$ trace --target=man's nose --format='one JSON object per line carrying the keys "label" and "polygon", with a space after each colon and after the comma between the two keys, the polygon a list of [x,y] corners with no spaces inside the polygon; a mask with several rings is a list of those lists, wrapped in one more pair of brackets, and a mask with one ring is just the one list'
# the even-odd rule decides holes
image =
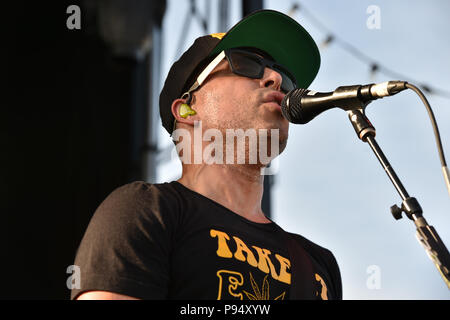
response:
{"label": "man's nose", "polygon": [[282,76],[276,71],[267,67],[266,67],[264,71],[264,73],[263,77],[260,81],[261,88],[262,87],[264,87],[273,89],[279,91],[281,87],[282,80]]}

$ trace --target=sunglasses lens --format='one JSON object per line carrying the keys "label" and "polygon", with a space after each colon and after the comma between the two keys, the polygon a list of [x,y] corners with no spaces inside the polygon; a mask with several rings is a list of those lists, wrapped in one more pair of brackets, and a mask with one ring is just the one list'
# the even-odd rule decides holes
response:
{"label": "sunglasses lens", "polygon": [[262,72],[263,68],[262,63],[256,56],[250,54],[246,54],[242,52],[231,52],[229,56],[232,65],[232,69],[234,73],[251,78],[259,78],[262,76]]}
{"label": "sunglasses lens", "polygon": [[290,75],[290,73],[285,70],[284,69],[277,66],[274,66],[273,69],[278,72],[281,76],[282,77],[281,90],[284,93],[286,93],[296,88],[296,82],[294,77]]}
{"label": "sunglasses lens", "polygon": [[[231,51],[228,55],[231,65],[232,71],[236,74],[247,77],[252,78],[259,79],[263,77],[264,71],[266,64],[263,59],[252,53],[247,53],[243,51]],[[285,69],[281,66],[274,64],[271,68],[279,73],[282,77],[281,91],[286,93],[296,88],[296,82],[294,77]]]}
{"label": "sunglasses lens", "polygon": [[296,86],[292,79],[291,78],[281,72],[282,79],[281,90],[284,92],[282,93],[286,93],[296,88]]}

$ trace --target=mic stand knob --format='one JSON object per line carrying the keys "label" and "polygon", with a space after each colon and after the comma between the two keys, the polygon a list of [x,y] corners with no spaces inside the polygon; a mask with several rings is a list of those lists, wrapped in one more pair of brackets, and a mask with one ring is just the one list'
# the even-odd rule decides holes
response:
{"label": "mic stand knob", "polygon": [[391,212],[393,216],[396,220],[400,220],[402,217],[402,209],[397,206],[395,203],[394,205],[390,207]]}
{"label": "mic stand knob", "polygon": [[391,206],[390,210],[393,216],[396,220],[398,220],[402,218],[402,213],[404,212],[408,218],[414,221],[418,218],[422,216],[422,209],[419,203],[416,198],[412,197],[407,197],[402,203],[402,204],[401,208],[396,205]]}

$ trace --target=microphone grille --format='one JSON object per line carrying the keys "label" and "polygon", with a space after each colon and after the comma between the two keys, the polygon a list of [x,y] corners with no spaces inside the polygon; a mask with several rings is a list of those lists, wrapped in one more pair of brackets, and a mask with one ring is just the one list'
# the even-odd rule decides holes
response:
{"label": "microphone grille", "polygon": [[301,88],[297,88],[287,93],[283,99],[281,105],[282,114],[289,122],[297,124],[304,124],[304,122],[301,110],[301,98],[308,94],[309,90]]}

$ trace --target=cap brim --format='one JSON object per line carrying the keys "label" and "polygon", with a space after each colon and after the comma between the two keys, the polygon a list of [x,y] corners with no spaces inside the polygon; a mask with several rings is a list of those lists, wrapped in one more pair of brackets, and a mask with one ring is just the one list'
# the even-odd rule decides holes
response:
{"label": "cap brim", "polygon": [[298,87],[307,88],[312,83],[318,72],[320,65],[320,54],[317,45],[310,35],[303,27],[290,17],[279,12],[271,10],[261,10],[253,13],[246,17],[229,30],[218,44],[212,51],[210,56],[216,55],[226,49],[238,47],[254,47],[265,51],[273,57],[276,61],[290,70],[296,78]]}

